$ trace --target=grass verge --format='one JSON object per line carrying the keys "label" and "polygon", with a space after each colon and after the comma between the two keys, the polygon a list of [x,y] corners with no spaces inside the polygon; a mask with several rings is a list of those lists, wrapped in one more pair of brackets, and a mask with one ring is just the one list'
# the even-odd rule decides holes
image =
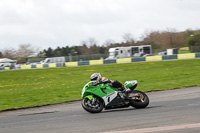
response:
{"label": "grass verge", "polygon": [[13,71],[8,71],[0,72],[0,110],[12,109],[21,108],[51,104],[59,103],[81,99],[81,94],[82,88],[89,80],[91,74],[95,72],[100,72],[102,76],[104,76],[110,79],[117,80],[123,83],[129,80],[138,80],[138,90],[147,91],[163,90],[177,88],[183,88],[191,86],[200,86],[199,74],[200,76],[200,60],[196,59],[192,60],[165,61],[157,62],[131,63],[129,64],[119,64],[91,66],[74,67],[66,68],[42,69],[31,70]]}

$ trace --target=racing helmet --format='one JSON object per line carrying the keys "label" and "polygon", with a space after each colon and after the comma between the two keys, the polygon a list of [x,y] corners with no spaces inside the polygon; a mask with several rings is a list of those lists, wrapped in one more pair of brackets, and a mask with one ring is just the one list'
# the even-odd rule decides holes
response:
{"label": "racing helmet", "polygon": [[93,81],[100,81],[101,79],[101,77],[100,73],[93,73],[90,78],[92,82]]}

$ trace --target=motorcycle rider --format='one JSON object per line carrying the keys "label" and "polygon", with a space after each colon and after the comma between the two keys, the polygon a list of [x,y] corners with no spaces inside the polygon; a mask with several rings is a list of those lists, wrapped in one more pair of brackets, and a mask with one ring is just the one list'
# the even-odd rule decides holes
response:
{"label": "motorcycle rider", "polygon": [[92,82],[93,81],[96,81],[100,83],[101,82],[106,83],[110,83],[113,87],[118,88],[120,88],[126,92],[130,91],[130,89],[129,88],[125,88],[124,85],[119,82],[120,81],[114,80],[110,80],[105,77],[101,77],[101,74],[99,73],[93,73],[90,78]]}

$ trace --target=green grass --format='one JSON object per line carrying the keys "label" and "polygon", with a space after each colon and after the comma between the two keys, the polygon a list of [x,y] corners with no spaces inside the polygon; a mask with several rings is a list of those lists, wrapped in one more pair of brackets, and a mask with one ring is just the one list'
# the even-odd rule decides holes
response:
{"label": "green grass", "polygon": [[110,79],[117,80],[123,83],[128,80],[138,80],[138,85],[137,89],[144,91],[164,90],[169,89],[178,88],[182,88],[190,86],[200,86],[199,74],[200,75],[200,59],[195,59],[193,60],[166,61],[160,62],[149,62],[139,63],[121,64],[103,65],[93,66],[71,67],[65,68],[43,69],[30,70],[14,71],[10,71],[0,72],[0,110],[37,106],[58,103],[69,101],[77,100],[81,99],[81,94],[82,88],[89,80],[91,74],[95,72],[100,72],[104,76]]}

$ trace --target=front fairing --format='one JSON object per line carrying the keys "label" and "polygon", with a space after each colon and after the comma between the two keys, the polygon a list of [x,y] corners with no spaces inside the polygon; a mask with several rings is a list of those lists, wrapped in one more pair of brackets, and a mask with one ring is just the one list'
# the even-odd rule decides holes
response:
{"label": "front fairing", "polygon": [[82,94],[82,98],[84,98],[88,95],[92,95],[91,94],[95,95],[99,97],[103,97],[117,90],[117,89],[110,86],[109,83],[101,84],[96,86],[92,86],[92,83],[95,81],[91,81],[89,82],[83,87]]}
{"label": "front fairing", "polygon": [[82,91],[82,97],[83,97],[86,90],[90,85],[91,84],[95,82],[93,81],[88,82],[83,88]]}

